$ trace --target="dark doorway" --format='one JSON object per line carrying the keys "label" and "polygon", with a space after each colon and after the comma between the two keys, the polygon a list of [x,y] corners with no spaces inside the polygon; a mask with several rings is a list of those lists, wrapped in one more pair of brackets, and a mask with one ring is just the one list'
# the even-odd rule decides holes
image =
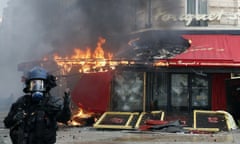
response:
{"label": "dark doorway", "polygon": [[227,110],[231,115],[232,113],[232,115],[237,123],[240,119],[240,111],[239,113],[240,105],[240,78],[238,79],[230,79],[226,80],[226,88],[227,104]]}

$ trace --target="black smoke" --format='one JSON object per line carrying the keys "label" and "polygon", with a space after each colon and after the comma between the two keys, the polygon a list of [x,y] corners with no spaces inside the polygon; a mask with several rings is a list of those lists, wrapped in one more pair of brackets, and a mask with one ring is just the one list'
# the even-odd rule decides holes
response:
{"label": "black smoke", "polygon": [[128,24],[131,20],[130,14],[132,13],[131,2],[127,0],[118,1],[108,0],[9,0],[8,7],[4,8],[3,21],[0,26],[0,64],[1,70],[0,75],[2,83],[0,85],[0,92],[1,96],[19,96],[22,92],[22,88],[21,77],[23,73],[17,70],[19,63],[35,61],[41,60],[45,56],[53,53],[66,54],[71,53],[73,48],[85,48],[86,46],[95,48],[99,36],[109,39],[114,35],[120,35],[124,33],[128,33],[130,31],[129,26],[132,24]]}
{"label": "black smoke", "polygon": [[[0,83],[0,92],[1,96],[17,96],[21,93],[22,85],[20,82],[22,73],[17,71],[17,68],[20,63],[40,60],[45,56],[54,53],[58,53],[64,55],[71,53],[73,48],[85,48],[86,46],[94,48],[100,36],[107,39],[107,44],[103,47],[107,50],[117,54],[120,51],[127,51],[126,46],[128,41],[128,37],[132,31],[136,31],[138,27],[136,17],[136,12],[142,9],[147,11],[147,5],[150,0],[9,0],[8,5],[4,10],[3,18],[3,22],[0,26],[0,65],[1,69],[0,76],[2,83]],[[163,1],[156,1],[159,5],[159,7],[166,8],[167,11],[175,11],[174,7],[176,4],[175,0],[167,0]],[[142,26],[144,29],[147,23],[143,22]]]}
{"label": "black smoke", "polygon": [[57,1],[38,1],[36,5],[38,6],[37,11],[38,11],[37,16],[42,23],[43,28],[45,29],[44,42],[50,44],[54,49],[54,50],[66,53],[70,51],[69,49],[78,47],[83,48],[87,46],[95,48],[97,41],[100,36],[109,39],[114,36],[125,34],[130,32],[132,18],[131,16],[133,12],[132,6],[132,2],[127,0],[116,1],[114,0],[75,0],[68,4],[68,6],[63,6]]}

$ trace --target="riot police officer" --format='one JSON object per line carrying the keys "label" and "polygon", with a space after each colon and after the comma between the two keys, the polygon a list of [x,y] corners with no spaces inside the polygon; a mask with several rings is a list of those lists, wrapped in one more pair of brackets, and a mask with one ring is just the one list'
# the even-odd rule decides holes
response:
{"label": "riot police officer", "polygon": [[8,114],[4,120],[5,127],[10,129],[10,137],[13,144],[55,144],[56,140],[57,122],[67,123],[70,119],[71,115],[71,111],[69,106],[70,98],[70,92],[68,88],[64,93],[64,97],[54,96],[50,95],[50,90],[56,86],[56,78],[41,67],[35,67],[28,72],[25,84],[26,86],[23,90],[25,95],[21,97],[14,103],[12,105]]}

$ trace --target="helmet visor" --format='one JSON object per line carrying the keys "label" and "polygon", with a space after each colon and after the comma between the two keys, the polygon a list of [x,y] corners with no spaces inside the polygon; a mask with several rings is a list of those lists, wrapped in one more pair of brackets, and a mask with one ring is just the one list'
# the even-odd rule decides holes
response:
{"label": "helmet visor", "polygon": [[30,89],[28,89],[32,92],[41,91],[45,91],[44,82],[44,80],[31,80],[30,83]]}

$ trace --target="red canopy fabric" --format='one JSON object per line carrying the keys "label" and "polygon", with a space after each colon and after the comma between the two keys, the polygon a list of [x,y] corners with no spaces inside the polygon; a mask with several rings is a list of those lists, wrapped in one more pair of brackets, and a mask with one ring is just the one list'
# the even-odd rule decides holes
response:
{"label": "red canopy fabric", "polygon": [[184,52],[172,58],[167,60],[169,66],[240,66],[240,36],[236,35],[183,35],[184,38],[187,39],[191,42],[191,46]]}

